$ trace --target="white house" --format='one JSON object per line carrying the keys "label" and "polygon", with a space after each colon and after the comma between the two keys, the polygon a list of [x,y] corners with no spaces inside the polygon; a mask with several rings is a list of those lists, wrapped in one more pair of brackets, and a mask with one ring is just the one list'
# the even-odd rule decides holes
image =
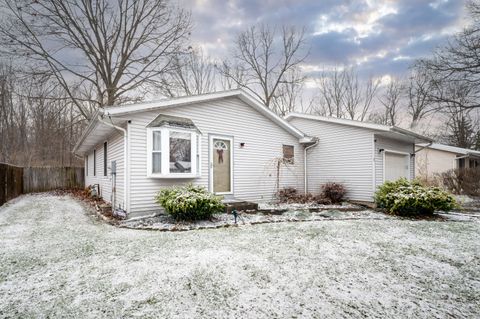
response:
{"label": "white house", "polygon": [[[101,195],[105,200],[126,209],[130,216],[151,214],[161,209],[154,201],[154,196],[162,187],[187,183],[203,185],[211,191],[229,198],[257,202],[271,199],[278,188],[290,186],[304,192],[304,144],[311,144],[312,140],[286,121],[273,113],[257,100],[241,90],[234,90],[215,93],[130,105],[110,107],[98,111],[75,147],[74,153],[85,158],[86,176],[86,185],[99,184]],[[282,159],[288,157],[287,162]]]}
{"label": "white house", "polygon": [[415,143],[430,142],[430,140],[413,132],[396,127],[343,119],[295,113],[290,113],[285,117],[289,122],[309,136],[318,137],[318,145],[307,151],[307,164],[306,168],[308,179],[307,190],[311,192],[319,192],[319,186],[327,181],[333,181],[343,183],[348,191],[347,195],[351,200],[371,202],[378,186],[389,180],[395,180],[402,177],[413,179],[415,175]]}
{"label": "white house", "polygon": [[417,145],[416,168],[416,173],[417,175],[427,179],[434,178],[436,174],[442,173],[452,169],[463,168],[471,168],[478,167],[480,163],[480,151],[476,151],[469,149],[462,148],[436,143],[431,144],[423,144]]}
{"label": "white house", "polygon": [[258,202],[271,200],[279,188],[294,187],[300,191],[319,192],[321,184],[330,181],[344,182],[349,191],[348,196],[354,200],[372,201],[375,188],[386,180],[403,176],[414,177],[414,143],[425,139],[408,131],[384,126],[334,119],[326,119],[299,114],[291,114],[284,120],[269,110],[260,102],[242,90],[227,91],[123,106],[108,107],[97,112],[73,150],[76,154],[85,158],[86,185],[98,184],[101,196],[115,207],[125,208],[129,217],[156,213],[162,209],[155,203],[154,196],[163,187],[188,183],[203,185],[214,193],[224,195],[226,199]]}

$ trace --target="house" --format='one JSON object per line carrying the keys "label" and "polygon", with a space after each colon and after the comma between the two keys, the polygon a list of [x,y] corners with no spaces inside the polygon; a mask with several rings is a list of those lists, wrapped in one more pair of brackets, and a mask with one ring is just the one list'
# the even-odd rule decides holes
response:
{"label": "house", "polygon": [[97,111],[74,149],[75,154],[85,159],[86,185],[96,185],[101,196],[113,206],[125,209],[130,217],[156,214],[162,210],[154,199],[156,193],[164,187],[189,183],[203,186],[214,193],[223,195],[225,199],[258,202],[271,200],[279,188],[294,187],[300,192],[319,192],[321,184],[330,181],[345,182],[349,198],[355,200],[372,201],[374,190],[385,181],[404,176],[413,179],[415,143],[430,141],[411,132],[394,127],[298,114],[290,114],[284,119],[276,115],[255,98],[241,89],[221,92],[106,108]]}
{"label": "house", "polygon": [[462,148],[436,143],[430,144],[421,144],[417,145],[416,168],[416,174],[426,179],[434,178],[437,174],[445,172],[452,169],[463,168],[471,168],[478,167],[480,163],[480,151],[476,151],[469,149]]}
{"label": "house", "polygon": [[431,142],[429,139],[410,131],[393,126],[388,126],[351,120],[295,113],[291,113],[286,116],[287,121],[306,134],[310,136],[318,137],[318,144],[307,151],[307,165],[306,169],[308,178],[307,190],[313,192],[319,192],[319,186],[327,181],[331,181],[343,183],[348,191],[347,195],[350,200],[372,202],[376,189],[386,181],[393,180],[403,177],[410,179],[415,178],[415,143]]}
{"label": "house", "polygon": [[204,186],[211,191],[231,199],[258,202],[271,199],[279,188],[294,187],[304,192],[304,145],[312,144],[312,139],[265,107],[262,103],[242,90],[227,91],[123,106],[108,107],[97,112],[74,148],[74,153],[85,158],[86,185],[98,185],[100,195],[114,206],[124,208],[130,217],[157,213],[161,208],[155,203],[154,196],[163,187],[191,183]]}

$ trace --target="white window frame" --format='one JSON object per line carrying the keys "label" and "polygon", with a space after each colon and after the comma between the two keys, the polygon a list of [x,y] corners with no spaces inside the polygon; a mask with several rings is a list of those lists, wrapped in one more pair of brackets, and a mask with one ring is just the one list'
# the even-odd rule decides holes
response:
{"label": "white window frame", "polygon": [[[187,129],[164,127],[153,127],[151,128],[147,128],[147,177],[152,178],[170,178],[174,179],[191,178],[197,178],[201,177],[201,135],[196,131]],[[191,140],[191,173],[170,173],[170,132],[189,133]],[[153,135],[154,131],[161,131],[161,173],[152,173]]]}

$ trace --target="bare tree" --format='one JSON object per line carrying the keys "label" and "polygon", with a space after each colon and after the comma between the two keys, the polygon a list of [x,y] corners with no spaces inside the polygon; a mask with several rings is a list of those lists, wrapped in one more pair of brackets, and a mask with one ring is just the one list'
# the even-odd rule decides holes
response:
{"label": "bare tree", "polygon": [[370,78],[362,84],[359,80],[355,69],[352,68],[345,70],[344,75],[345,92],[344,93],[344,106],[346,114],[350,119],[364,121],[366,118],[371,108],[373,100],[375,96],[380,83],[379,79]]}
{"label": "bare tree", "polygon": [[447,46],[436,50],[432,58],[417,61],[417,66],[428,70],[429,74],[436,83],[449,82],[457,82],[464,86],[469,85],[471,91],[470,96],[474,97],[469,104],[458,104],[456,99],[444,94],[444,90],[433,90],[429,96],[432,101],[442,103],[447,102],[466,109],[480,107],[480,25],[480,1],[476,0],[468,3],[467,8],[471,17],[471,24],[461,32],[454,36]]}
{"label": "bare tree", "polygon": [[461,147],[467,148],[471,148],[476,141],[476,136],[479,131],[479,120],[473,116],[473,109],[464,107],[464,105],[469,105],[476,95],[472,94],[472,89],[470,85],[462,85],[461,83],[451,82],[448,83],[444,82],[442,87],[437,87],[437,89],[442,90],[441,94],[449,97],[448,101],[444,101],[438,106],[445,119],[443,138],[447,143]]}
{"label": "bare tree", "polygon": [[399,113],[401,112],[402,104],[401,105],[404,92],[404,85],[401,80],[397,79],[392,79],[385,89],[381,97],[379,97],[379,101],[383,107],[383,111],[378,115],[374,119],[382,124],[394,126],[398,125],[399,119]]}
{"label": "bare tree", "polygon": [[304,82],[305,78],[302,74],[301,71],[296,68],[289,71],[285,74],[285,83],[279,87],[274,97],[272,110],[283,117],[288,113],[296,110],[298,106],[302,104],[302,95]]}
{"label": "bare tree", "polygon": [[344,109],[343,104],[345,96],[346,87],[345,82],[345,72],[336,68],[331,72],[323,72],[322,76],[317,81],[320,91],[320,101],[318,106],[315,110],[315,113],[326,116],[332,116],[340,118],[344,116]]}
{"label": "bare tree", "polygon": [[321,115],[350,118],[349,119],[362,121],[366,120],[371,108],[373,101],[378,89],[380,80],[371,78],[365,81],[360,80],[358,74],[354,68],[349,68],[345,67],[340,69],[336,68],[331,72],[323,72],[322,77],[317,81],[319,88],[319,102],[314,112]]}
{"label": "bare tree", "polygon": [[[43,77],[23,78],[9,64],[0,66],[0,161],[20,165],[72,165],[79,164],[71,152],[75,142],[79,136],[85,123],[85,118],[71,105],[71,101],[61,87],[51,81],[45,81]],[[49,96],[57,96],[53,99]]]}
{"label": "bare tree", "polygon": [[2,0],[3,4],[4,17],[0,25],[1,42],[5,53],[25,59],[36,73],[45,73],[51,75],[63,88],[83,116],[88,117],[81,98],[74,93],[89,85],[95,89],[92,102],[98,106],[113,105],[118,102],[133,98],[138,91],[150,85],[161,85],[160,76],[170,69],[172,57],[180,50],[190,30],[190,15],[181,10],[173,7],[164,0],[82,0],[44,0],[40,1],[20,0]]}
{"label": "bare tree", "polygon": [[217,87],[217,72],[214,61],[205,56],[202,50],[190,48],[189,52],[185,53],[179,53],[173,60],[171,72],[166,73],[163,77],[163,83],[159,89],[165,95],[171,97],[207,93],[216,91]]}
{"label": "bare tree", "polygon": [[219,69],[223,76],[229,79],[239,87],[245,88],[260,99],[266,106],[273,109],[274,105],[273,101],[283,85],[291,84],[288,74],[294,70],[303,62],[307,55],[305,52],[304,30],[298,30],[292,27],[283,27],[279,35],[276,29],[265,25],[254,26],[239,34],[235,42],[235,47],[232,60],[223,62]]}
{"label": "bare tree", "polygon": [[434,104],[430,96],[434,88],[431,80],[426,72],[418,69],[412,72],[406,90],[408,101],[408,112],[411,117],[410,128],[412,129],[416,128],[420,120],[424,118],[435,110]]}

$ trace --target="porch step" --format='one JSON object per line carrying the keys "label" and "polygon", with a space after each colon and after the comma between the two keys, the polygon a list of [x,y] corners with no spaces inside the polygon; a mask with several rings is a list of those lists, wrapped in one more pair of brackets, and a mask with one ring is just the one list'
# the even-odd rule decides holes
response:
{"label": "porch step", "polygon": [[223,203],[225,204],[225,208],[224,212],[228,214],[232,213],[234,209],[238,211],[254,210],[258,210],[258,204],[256,203],[244,201],[228,200],[224,200]]}

